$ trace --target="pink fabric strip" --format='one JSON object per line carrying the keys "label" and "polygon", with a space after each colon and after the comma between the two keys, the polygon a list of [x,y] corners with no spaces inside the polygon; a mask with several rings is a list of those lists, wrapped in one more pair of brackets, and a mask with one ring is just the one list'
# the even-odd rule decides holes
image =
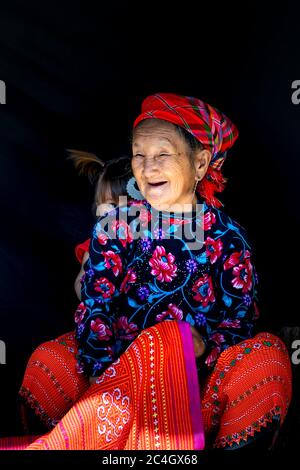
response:
{"label": "pink fabric strip", "polygon": [[191,331],[189,323],[181,321],[178,321],[179,328],[182,338],[186,369],[187,381],[189,390],[190,404],[190,413],[193,429],[195,450],[203,450],[205,446],[205,442],[204,427],[201,409],[200,389],[198,379],[194,349]]}
{"label": "pink fabric strip", "polygon": [[0,450],[23,450],[29,445],[36,440],[40,436],[29,436],[25,435],[25,436],[14,437],[2,438],[0,440]]}

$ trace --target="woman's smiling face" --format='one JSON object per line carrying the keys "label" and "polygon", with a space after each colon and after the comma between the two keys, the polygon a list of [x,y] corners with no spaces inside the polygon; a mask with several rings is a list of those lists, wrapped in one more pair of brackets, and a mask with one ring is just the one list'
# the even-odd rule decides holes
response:
{"label": "woman's smiling face", "polygon": [[189,149],[187,144],[177,131],[175,126],[168,122],[158,119],[147,119],[140,124],[134,131],[133,135],[132,150],[133,154],[132,159],[132,170],[140,190],[145,199],[157,210],[168,210],[179,211],[192,209],[184,209],[184,204],[189,204],[195,203],[194,188],[197,177],[196,172],[196,161],[194,165],[189,155]]}

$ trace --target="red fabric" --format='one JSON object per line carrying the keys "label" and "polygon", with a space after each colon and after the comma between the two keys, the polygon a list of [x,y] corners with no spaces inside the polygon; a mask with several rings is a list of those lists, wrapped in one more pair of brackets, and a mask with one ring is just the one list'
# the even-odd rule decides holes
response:
{"label": "red fabric", "polygon": [[146,98],[142,104],[141,114],[135,119],[133,127],[135,127],[144,119],[154,118],[164,120],[180,126],[187,130],[199,141],[212,152],[212,158],[209,165],[215,169],[220,170],[226,155],[227,150],[232,147],[238,136],[238,131],[236,127],[227,116],[226,116],[216,108],[196,98],[167,93],[161,93],[152,95]]}
{"label": "red fabric", "polygon": [[77,372],[77,364],[76,355],[78,348],[73,331],[60,336],[54,340],[43,343],[33,352],[28,362],[21,387],[19,393],[27,405],[34,409],[35,413],[50,427],[54,426],[64,415],[69,408],[79,399],[89,386],[88,380],[84,375]]}
{"label": "red fabric", "polygon": [[87,239],[86,241],[82,243],[77,245],[75,248],[75,253],[76,257],[80,264],[82,264],[83,257],[85,253],[89,251],[90,241],[90,239]]}
{"label": "red fabric", "polygon": [[28,450],[165,450],[183,450],[204,449],[204,436],[200,397],[191,331],[188,323],[182,322],[165,321],[143,331],[118,360],[110,366],[74,405],[53,430],[30,445]]}
{"label": "red fabric", "polygon": [[[285,346],[279,338],[268,333],[260,333],[254,337],[227,349],[219,357],[215,367],[201,388],[202,412],[207,447],[228,447],[237,446],[256,437],[257,433],[263,432],[268,423],[275,419],[283,423],[290,403],[292,391],[291,384],[291,366],[289,356]],[[122,356],[117,362],[118,374],[112,374],[114,367],[109,369],[100,379],[100,384],[90,387],[85,383],[80,393],[72,393],[72,400],[62,400],[60,390],[56,387],[49,388],[49,380],[46,368],[42,368],[38,380],[43,386],[43,390],[28,384],[35,399],[34,403],[39,403],[40,409],[46,409],[54,422],[61,416],[65,417],[50,435],[50,441],[44,436],[42,440],[35,443],[32,448],[65,448],[67,434],[71,439],[70,448],[84,449],[89,448],[101,448],[97,431],[99,422],[97,411],[101,397],[101,390],[108,391],[108,387],[125,387],[126,391],[135,389],[136,383],[134,369],[142,364],[138,357],[144,358],[145,365],[138,383],[144,384],[143,393],[147,394],[149,387],[144,380],[149,370],[149,360],[151,356],[145,349],[147,343],[141,342],[140,336]],[[176,342],[174,338],[180,339],[174,322],[163,322],[154,331],[167,328],[167,335],[161,336],[157,353],[163,356],[156,364],[168,370],[169,365],[177,364],[185,348],[181,348],[181,340]],[[44,357],[52,371],[53,377],[60,377],[65,364],[72,363],[77,352],[77,345],[73,335],[68,340],[69,348],[61,349],[61,360],[54,364],[49,362],[50,355]],[[144,409],[137,403],[143,403],[144,397],[138,389],[133,399],[133,410]],[[170,395],[164,406],[175,414],[173,399]],[[170,369],[180,385],[175,394],[182,385],[182,375],[176,376],[174,366]],[[9,447],[15,441],[0,440],[0,448]],[[49,342],[46,349],[56,349],[56,342]],[[110,421],[112,425],[119,415],[117,412]],[[83,379],[82,374],[77,374],[78,385]],[[184,369],[181,362],[177,372],[181,374]],[[47,401],[48,390],[51,396],[51,405]],[[129,448],[138,444],[126,441]],[[118,440],[113,442],[113,447],[119,445]],[[194,389],[195,385],[188,380],[189,385]],[[142,345],[141,353],[137,354],[138,349]],[[158,374],[160,382],[164,375]],[[143,423],[143,413],[139,417]],[[86,437],[86,442],[82,442],[82,437]],[[64,344],[67,338],[61,337]],[[189,400],[195,396],[191,393]],[[142,338],[147,339],[145,332]],[[171,343],[167,338],[173,338]],[[40,348],[37,353],[42,353]],[[140,429],[142,434],[143,425]]]}
{"label": "red fabric", "polygon": [[238,130],[231,120],[216,108],[196,98],[166,93],[162,93],[149,96],[143,101],[142,106],[141,113],[136,119],[133,126],[136,127],[142,120],[152,118],[161,119],[179,125],[189,132],[208,149],[212,152],[212,157],[206,175],[198,184],[196,190],[205,200],[208,204],[218,208],[224,204],[214,196],[216,192],[222,192],[225,187],[226,179],[221,172],[221,168],[226,157],[228,149],[232,147],[238,136]]}
{"label": "red fabric", "polygon": [[216,448],[230,448],[240,446],[245,442],[254,440],[262,433],[269,423],[278,423],[282,425],[288,410],[292,395],[292,374],[290,358],[286,346],[278,337],[269,333],[263,332],[256,336],[227,349],[219,357],[217,363],[202,392],[203,399],[202,404],[202,411],[207,438],[210,434],[214,437],[212,445]]}

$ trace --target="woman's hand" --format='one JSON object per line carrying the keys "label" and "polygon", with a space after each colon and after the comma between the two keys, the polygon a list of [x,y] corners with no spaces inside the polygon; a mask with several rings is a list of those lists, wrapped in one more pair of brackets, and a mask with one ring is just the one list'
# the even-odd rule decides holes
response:
{"label": "woman's hand", "polygon": [[198,358],[202,356],[205,351],[205,344],[201,336],[197,330],[192,326],[191,325],[191,329],[194,347],[195,357]]}
{"label": "woman's hand", "polygon": [[89,380],[90,385],[92,385],[96,383],[96,380],[100,377],[91,377],[90,375]]}

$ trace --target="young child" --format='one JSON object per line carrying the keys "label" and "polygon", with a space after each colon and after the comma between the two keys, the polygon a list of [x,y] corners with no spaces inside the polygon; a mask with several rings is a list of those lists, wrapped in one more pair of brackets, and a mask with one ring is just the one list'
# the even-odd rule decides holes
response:
{"label": "young child", "polygon": [[[76,361],[77,344],[73,332],[69,332],[53,340],[41,344],[33,353],[28,362],[19,394],[22,398],[21,409],[25,432],[39,432],[40,422],[34,418],[36,414],[49,429],[55,425],[89,386],[88,378],[83,374],[79,374],[76,368]],[[126,194],[126,184],[131,175],[130,157],[123,156],[104,162],[95,155],[90,153],[74,150],[69,150],[69,156],[79,173],[88,176],[91,183],[96,184],[93,209],[97,217],[103,215],[119,203],[119,197]],[[75,253],[81,267],[74,284],[76,294],[80,301],[81,278],[84,273],[84,266],[89,256],[88,252],[90,239],[76,246]],[[79,306],[75,314],[75,320],[78,313]],[[32,409],[34,413],[30,413],[28,408]],[[30,429],[33,425],[35,429]]]}
{"label": "young child", "polygon": [[[75,167],[80,174],[87,175],[91,183],[94,184],[96,179],[95,197],[93,206],[93,210],[97,217],[101,216],[118,205],[120,196],[127,195],[126,190],[126,184],[131,175],[130,157],[122,156],[106,162],[103,161],[95,155],[91,153],[74,150],[69,150],[69,157],[74,163]],[[84,273],[84,266],[89,257],[89,248],[90,238],[84,242],[76,246],[75,253],[78,260],[81,264],[81,268],[76,278],[74,286],[78,299],[81,300],[81,279]]]}

